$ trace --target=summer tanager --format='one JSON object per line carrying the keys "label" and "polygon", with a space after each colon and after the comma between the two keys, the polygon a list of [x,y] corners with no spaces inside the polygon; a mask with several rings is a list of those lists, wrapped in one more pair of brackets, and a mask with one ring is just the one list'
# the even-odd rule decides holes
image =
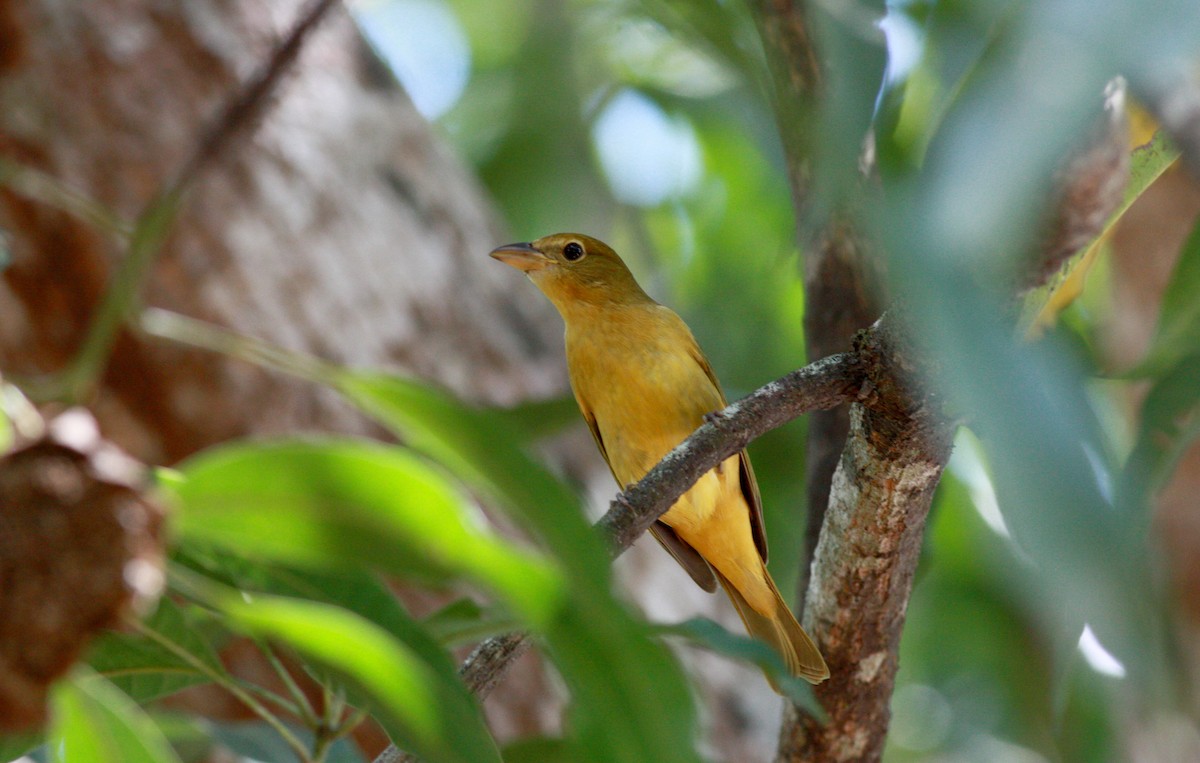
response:
{"label": "summer tanager", "polygon": [[[573,391],[598,447],[622,488],[640,480],[662,457],[694,431],[707,413],[723,409],[727,404],[714,373],[685,323],[671,310],[655,302],[641,289],[620,257],[606,244],[585,235],[560,233],[528,243],[509,244],[491,251],[491,256],[526,273],[556,307],[564,319],[567,362]],[[817,684],[830,675],[819,651],[792,614],[766,569],[767,549],[759,493],[747,454],[743,450],[705,474],[651,527],[651,532],[705,591],[714,591],[718,581],[731,599],[750,634],[768,643],[782,656],[791,673]]]}

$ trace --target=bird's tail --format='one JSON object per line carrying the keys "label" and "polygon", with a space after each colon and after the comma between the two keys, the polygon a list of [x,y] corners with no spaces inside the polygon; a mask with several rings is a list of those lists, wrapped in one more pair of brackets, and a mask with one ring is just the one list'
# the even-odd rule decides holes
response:
{"label": "bird's tail", "polygon": [[[799,624],[780,594],[764,565],[763,575],[774,599],[774,612],[768,616],[753,609],[742,595],[724,575],[717,573],[718,580],[732,601],[749,634],[767,643],[781,655],[790,673],[816,685],[829,677],[829,669],[815,644]],[[768,674],[767,680],[778,693],[779,688]]]}

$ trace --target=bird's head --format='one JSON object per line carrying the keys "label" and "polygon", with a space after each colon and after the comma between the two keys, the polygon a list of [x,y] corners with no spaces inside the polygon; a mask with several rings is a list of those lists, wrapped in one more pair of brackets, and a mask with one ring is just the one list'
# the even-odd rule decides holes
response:
{"label": "bird's head", "polygon": [[576,233],[557,233],[526,243],[515,243],[499,247],[490,252],[490,256],[524,272],[565,316],[571,308],[582,304],[599,305],[651,301],[637,283],[628,268],[612,248],[595,238]]}

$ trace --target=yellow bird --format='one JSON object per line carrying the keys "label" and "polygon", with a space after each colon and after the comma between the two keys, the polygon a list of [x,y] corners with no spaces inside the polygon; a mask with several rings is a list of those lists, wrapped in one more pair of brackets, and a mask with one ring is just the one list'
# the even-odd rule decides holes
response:
{"label": "yellow bird", "polygon": [[[567,362],[574,395],[598,447],[618,482],[623,488],[641,479],[662,457],[699,427],[705,415],[727,405],[715,375],[686,324],[673,311],[655,302],[642,290],[618,255],[604,243],[581,234],[559,233],[532,242],[500,246],[489,255],[521,271],[549,298],[564,319]],[[705,591],[713,592],[720,581],[750,634],[768,643],[781,655],[792,674],[817,684],[830,676],[820,652],[795,619],[766,569],[767,547],[759,493],[747,454],[743,450],[704,475],[651,527],[651,532]]]}

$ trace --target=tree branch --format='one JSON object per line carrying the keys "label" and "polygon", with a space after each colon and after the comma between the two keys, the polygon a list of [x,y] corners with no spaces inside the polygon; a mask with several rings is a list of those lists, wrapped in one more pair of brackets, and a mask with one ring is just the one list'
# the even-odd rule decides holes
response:
{"label": "tree branch", "polygon": [[707,421],[682,443],[665,456],[644,478],[618,495],[596,526],[608,539],[610,551],[615,558],[656,521],[701,476],[763,434],[808,412],[829,409],[856,398],[862,378],[858,356],[849,353],[824,358],[768,384],[724,409],[709,416]]}
{"label": "tree branch", "polygon": [[232,97],[202,136],[191,153],[165,188],[164,196],[177,195],[193,182],[200,172],[221,155],[240,131],[250,126],[265,108],[269,97],[285,73],[300,54],[307,37],[340,0],[313,0],[299,17],[287,35],[277,46],[263,65],[243,88]]}
{"label": "tree branch", "polygon": [[[606,514],[594,526],[604,540],[612,557],[616,558],[658,519],[698,478],[760,436],[808,412],[828,409],[858,398],[863,379],[859,357],[848,353],[824,358],[768,384],[722,410],[711,414],[703,425],[667,455],[638,482],[617,495]],[[528,647],[528,634],[512,633],[490,638],[479,645],[460,667],[460,676],[475,695],[483,700],[510,666]],[[389,746],[375,759],[375,763],[412,763],[418,759]]]}
{"label": "tree branch", "polygon": [[803,620],[820,647],[831,670],[830,680],[814,689],[829,717],[823,722],[790,705],[786,708],[777,761],[879,761],[887,733],[901,632],[922,543],[925,520],[951,447],[955,424],[942,415],[939,399],[920,382],[933,368],[909,343],[902,316],[892,311],[868,331],[860,332],[855,344],[865,373],[867,394],[851,408],[851,425],[833,481],[826,520],[813,561]]}

